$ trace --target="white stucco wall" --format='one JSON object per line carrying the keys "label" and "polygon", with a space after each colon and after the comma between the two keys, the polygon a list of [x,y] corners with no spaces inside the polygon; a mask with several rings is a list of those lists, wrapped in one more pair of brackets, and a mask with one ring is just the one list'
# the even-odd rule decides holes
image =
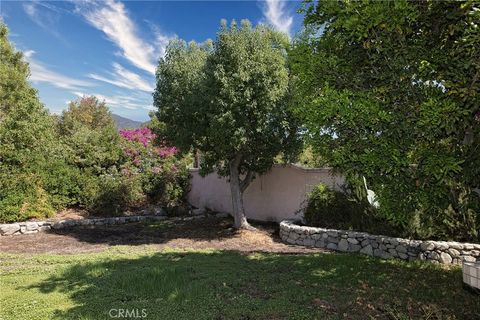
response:
{"label": "white stucco wall", "polygon": [[[274,166],[270,172],[256,178],[245,191],[244,202],[246,213],[248,218],[265,221],[280,221],[284,219],[299,217],[296,213],[303,207],[306,196],[314,186],[321,182],[338,189],[344,182],[343,176],[333,175],[329,168],[309,169],[290,165],[288,166]],[[230,213],[232,208],[229,184],[225,178],[218,177],[216,173],[201,177],[197,169],[191,169],[191,190],[188,196],[188,200],[194,207],[205,208],[215,211]]]}

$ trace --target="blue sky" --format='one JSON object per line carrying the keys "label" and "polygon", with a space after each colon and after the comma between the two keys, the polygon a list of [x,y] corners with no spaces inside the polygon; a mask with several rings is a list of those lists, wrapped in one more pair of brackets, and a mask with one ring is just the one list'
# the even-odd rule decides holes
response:
{"label": "blue sky", "polygon": [[93,94],[105,100],[114,113],[136,120],[147,121],[149,112],[152,108],[152,93],[155,83],[154,71],[158,60],[163,54],[168,41],[175,37],[199,42],[214,38],[222,18],[240,20],[246,18],[254,24],[265,23],[293,36],[301,27],[303,17],[296,12],[301,3],[297,1],[282,2],[277,0],[255,1],[122,1],[115,0],[97,1],[10,1],[0,0],[0,15],[10,29],[10,39],[18,50],[22,50],[30,63],[31,73],[30,81],[38,89],[42,102],[53,112],[57,113],[66,108],[68,102],[86,94]]}

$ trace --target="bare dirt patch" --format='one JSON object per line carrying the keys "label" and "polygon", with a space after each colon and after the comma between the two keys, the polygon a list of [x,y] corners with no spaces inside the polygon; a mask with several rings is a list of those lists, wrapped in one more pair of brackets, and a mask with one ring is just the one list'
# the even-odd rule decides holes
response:
{"label": "bare dirt patch", "polygon": [[318,252],[325,252],[325,250],[290,245],[282,243],[278,236],[278,224],[254,224],[258,231],[250,231],[246,230],[238,231],[232,228],[232,219],[221,219],[212,217],[199,220],[179,221],[170,220],[120,225],[98,226],[80,226],[27,235],[0,237],[0,251],[16,253],[56,253],[63,254],[67,253],[94,252],[102,251],[111,246],[124,245],[136,246],[149,245],[159,249],[166,248],[233,250],[247,252],[309,253]]}

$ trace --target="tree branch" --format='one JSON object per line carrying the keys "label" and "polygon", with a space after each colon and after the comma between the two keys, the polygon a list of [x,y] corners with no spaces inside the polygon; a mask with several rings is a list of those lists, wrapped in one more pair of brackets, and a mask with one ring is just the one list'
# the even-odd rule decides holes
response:
{"label": "tree branch", "polygon": [[242,193],[244,192],[249,185],[251,181],[252,181],[254,176],[254,172],[249,170],[246,175],[244,179],[240,182],[240,188]]}

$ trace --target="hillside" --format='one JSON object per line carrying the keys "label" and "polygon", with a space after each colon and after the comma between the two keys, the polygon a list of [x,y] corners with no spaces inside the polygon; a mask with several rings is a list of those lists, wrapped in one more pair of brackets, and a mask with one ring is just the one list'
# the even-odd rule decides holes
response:
{"label": "hillside", "polygon": [[117,128],[120,129],[132,129],[141,127],[143,124],[143,122],[133,120],[120,116],[116,114],[112,114],[112,116],[116,123]]}

